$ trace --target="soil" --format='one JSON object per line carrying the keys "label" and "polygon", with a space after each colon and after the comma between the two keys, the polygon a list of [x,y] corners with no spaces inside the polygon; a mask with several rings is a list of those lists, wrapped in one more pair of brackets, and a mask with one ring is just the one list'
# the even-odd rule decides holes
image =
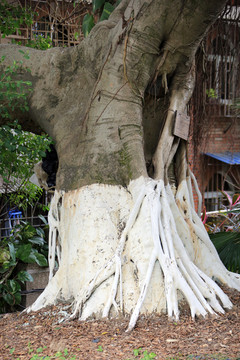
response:
{"label": "soil", "polygon": [[[46,347],[37,359],[42,359],[46,356],[52,356],[58,352],[68,348],[69,353],[76,355],[76,360],[108,360],[147,359],[143,353],[144,349],[149,353],[154,352],[157,360],[164,359],[180,359],[184,358],[191,359],[240,359],[240,292],[225,289],[234,305],[233,309],[222,315],[192,320],[187,306],[182,308],[179,322],[169,321],[166,315],[153,315],[146,317],[140,317],[134,330],[130,334],[126,332],[128,322],[127,318],[117,320],[83,321],[76,320],[64,322],[64,317],[67,311],[63,305],[49,307],[29,314],[23,313],[13,313],[0,315],[0,360],[22,359],[26,360],[31,359],[40,347]],[[138,355],[133,353],[133,349],[143,348]],[[53,359],[62,359],[58,355]],[[69,357],[64,355],[64,359]]]}

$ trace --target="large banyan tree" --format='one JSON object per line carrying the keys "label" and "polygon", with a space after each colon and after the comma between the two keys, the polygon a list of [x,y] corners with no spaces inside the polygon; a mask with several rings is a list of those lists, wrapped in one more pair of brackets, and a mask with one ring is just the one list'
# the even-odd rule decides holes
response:
{"label": "large banyan tree", "polygon": [[[108,19],[97,24],[86,39],[74,48],[54,48],[44,51],[28,49],[17,78],[32,81],[33,90],[29,98],[29,113],[17,116],[24,128],[48,133],[54,140],[59,160],[56,189],[49,213],[50,236],[49,247],[50,280],[47,287],[29,310],[36,310],[61,300],[71,302],[73,307],[72,317],[82,319],[116,316],[120,314],[131,315],[128,330],[133,328],[140,314],[166,311],[169,317],[179,318],[179,302],[185,299],[189,305],[192,316],[225,312],[223,308],[231,308],[232,304],[217,283],[240,290],[240,276],[230,272],[224,267],[194,207],[191,184],[196,182],[188,166],[186,132],[187,106],[193,90],[195,73],[194,57],[200,42],[207,30],[223,9],[226,0],[123,0]],[[0,54],[6,56],[4,64],[23,58],[18,46],[6,45],[0,47]],[[53,274],[56,253],[59,264],[57,272]],[[172,129],[177,122],[178,131]]]}

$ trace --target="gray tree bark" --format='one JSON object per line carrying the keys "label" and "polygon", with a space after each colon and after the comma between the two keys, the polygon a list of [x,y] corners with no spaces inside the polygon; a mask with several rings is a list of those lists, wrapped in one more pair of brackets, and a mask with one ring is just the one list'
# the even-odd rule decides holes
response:
{"label": "gray tree bark", "polygon": [[[59,156],[60,164],[57,179],[57,188],[65,191],[76,189],[83,185],[98,182],[102,183],[128,185],[130,179],[134,179],[141,175],[147,176],[145,161],[153,161],[154,167],[153,177],[160,178],[164,176],[164,171],[174,139],[171,132],[173,117],[171,112],[173,105],[178,111],[183,112],[192,92],[194,73],[193,62],[195,53],[201,39],[208,28],[222,9],[225,1],[176,1],[172,4],[168,1],[123,1],[108,20],[100,23],[92,30],[90,36],[77,47],[64,49],[56,48],[44,52],[31,49],[24,49],[29,55],[29,60],[23,59],[18,46],[1,45],[0,54],[7,56],[4,64],[11,63],[13,59],[24,61],[24,66],[18,78],[30,79],[33,84],[33,92],[29,100],[30,108],[29,114],[22,114],[25,128],[38,129],[29,123],[30,119],[54,139]],[[153,122],[149,128],[149,101],[146,90],[157,78],[161,88],[160,104]],[[170,111],[162,136],[167,138],[157,145],[159,136],[168,111]],[[26,67],[30,69],[31,73],[25,72]],[[152,102],[151,107],[157,106]],[[144,141],[145,153],[142,145]]]}

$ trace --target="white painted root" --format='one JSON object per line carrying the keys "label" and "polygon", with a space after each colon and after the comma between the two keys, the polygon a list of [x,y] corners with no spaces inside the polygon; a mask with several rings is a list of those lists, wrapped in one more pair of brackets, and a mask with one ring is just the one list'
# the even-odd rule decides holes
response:
{"label": "white painted root", "polygon": [[[75,318],[79,314],[81,317],[81,310],[87,299],[91,296],[94,291],[96,287],[94,285],[96,284],[97,280],[104,270],[108,269],[114,266],[113,264],[115,263],[115,269],[113,270],[106,277],[106,270],[104,276],[104,281],[114,274],[114,278],[111,289],[109,297],[104,308],[102,316],[108,318],[110,310],[113,304],[116,311],[116,313],[123,312],[122,281],[122,254],[125,244],[127,236],[133,225],[139,212],[143,199],[145,195],[145,189],[143,188],[139,195],[131,212],[129,218],[123,231],[121,235],[117,249],[113,258],[109,260],[90,282],[90,284],[86,292],[87,294],[83,300],[82,298],[75,303],[75,309],[72,318]],[[116,298],[118,287],[120,285],[120,309],[117,304]]]}
{"label": "white painted root", "polygon": [[[177,292],[178,290],[182,293],[189,304],[193,319],[197,315],[206,316],[207,312],[214,315],[215,312],[225,313],[215,296],[219,297],[224,307],[231,308],[232,305],[228,298],[219,287],[192,262],[186,250],[178,233],[175,222],[181,215],[180,211],[176,211],[177,208],[170,186],[164,187],[161,181],[156,184],[150,184],[151,187],[155,186],[153,193],[148,195],[149,204],[151,208],[152,232],[154,247],[149,263],[149,267],[138,302],[130,320],[128,331],[132,330],[135,325],[141,309],[149,282],[150,282],[150,276],[155,262],[157,259],[164,274],[165,286],[165,291],[167,306],[168,316],[178,319],[179,315]],[[188,238],[187,240],[191,241],[190,234],[187,226],[184,236]],[[175,206],[175,214],[178,214],[175,221],[171,207]],[[187,191],[185,194],[185,201],[188,197]]]}
{"label": "white painted root", "polygon": [[55,255],[57,252],[58,264],[60,264],[61,258],[61,248],[60,250],[61,245],[60,243],[61,241],[59,232],[60,220],[59,216],[61,205],[61,199],[63,195],[63,192],[55,192],[54,196],[52,199],[50,209],[48,214],[49,232],[49,250],[48,254],[49,272],[49,280],[51,280],[53,276],[55,265]]}
{"label": "white painted root", "polygon": [[[186,181],[183,181],[178,188],[175,200],[171,195],[171,205],[172,211],[175,215],[174,216],[182,217],[188,226],[188,233],[190,230],[190,234],[186,239],[186,236],[181,236],[185,247],[188,249],[188,253],[192,253],[192,257],[196,265],[206,274],[211,278],[218,281],[218,282],[240,291],[240,275],[231,272],[226,269],[220,259],[216,249],[213,244],[200,218],[191,206],[187,195],[187,186]],[[193,247],[192,251],[188,248],[191,243]],[[170,190],[168,194],[171,194]],[[229,307],[227,305],[223,307]]]}
{"label": "white painted root", "polygon": [[[193,209],[187,181],[182,181],[174,196],[169,184],[165,187],[163,181],[141,178],[132,182],[128,188],[132,195],[124,189],[94,185],[83,190],[76,191],[72,194],[57,193],[53,199],[49,216],[50,231],[49,244],[50,281],[47,287],[29,310],[37,310],[41,307],[56,302],[59,298],[68,301],[72,298],[74,311],[71,317],[84,320],[92,316],[107,317],[123,313],[132,313],[127,331],[133,330],[140,312],[161,311],[164,307],[151,306],[158,302],[163,284],[168,317],[179,318],[179,292],[189,304],[192,316],[220,313],[224,313],[224,308],[232,308],[230,300],[213,280],[214,278],[236,289],[240,288],[239,275],[229,273],[222,264],[212,243],[200,219]],[[55,250],[58,255],[59,269],[52,278],[55,260]],[[127,203],[126,208],[120,216],[121,207]],[[96,211],[96,216],[93,221],[91,211]],[[151,299],[151,292],[156,294]],[[106,201],[105,189],[108,193]],[[95,207],[91,207],[93,199]]]}
{"label": "white painted root", "polygon": [[[192,171],[191,171],[189,167],[189,170],[190,176],[189,180],[188,178],[190,185],[190,177],[191,178],[193,182],[195,191],[196,191],[198,198],[198,210],[197,212],[199,217],[201,217],[202,203],[202,195],[199,189],[196,178]],[[189,195],[190,193],[192,197],[192,190],[190,187],[189,191]],[[192,204],[191,204],[194,209],[194,204],[192,199]]]}

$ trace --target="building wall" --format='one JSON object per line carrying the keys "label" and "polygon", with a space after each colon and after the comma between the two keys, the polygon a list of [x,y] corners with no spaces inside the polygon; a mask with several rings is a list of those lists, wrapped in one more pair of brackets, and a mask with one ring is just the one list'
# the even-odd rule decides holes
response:
{"label": "building wall", "polygon": [[[192,136],[189,140],[189,161],[191,168],[195,175],[201,192],[203,196],[203,207],[204,205],[204,193],[206,190],[211,191],[208,185],[214,174],[218,173],[223,175],[223,180],[230,180],[234,186],[235,190],[239,192],[240,180],[240,165],[230,165],[214,159],[204,154],[205,153],[222,153],[228,151],[232,153],[240,152],[240,120],[236,117],[214,117],[209,119],[209,128],[201,145],[199,146],[195,156],[194,155],[194,146]],[[197,207],[198,198],[196,192],[194,191],[195,206]],[[214,186],[220,189],[224,184],[220,182]],[[228,187],[225,183],[225,188],[228,189]]]}

